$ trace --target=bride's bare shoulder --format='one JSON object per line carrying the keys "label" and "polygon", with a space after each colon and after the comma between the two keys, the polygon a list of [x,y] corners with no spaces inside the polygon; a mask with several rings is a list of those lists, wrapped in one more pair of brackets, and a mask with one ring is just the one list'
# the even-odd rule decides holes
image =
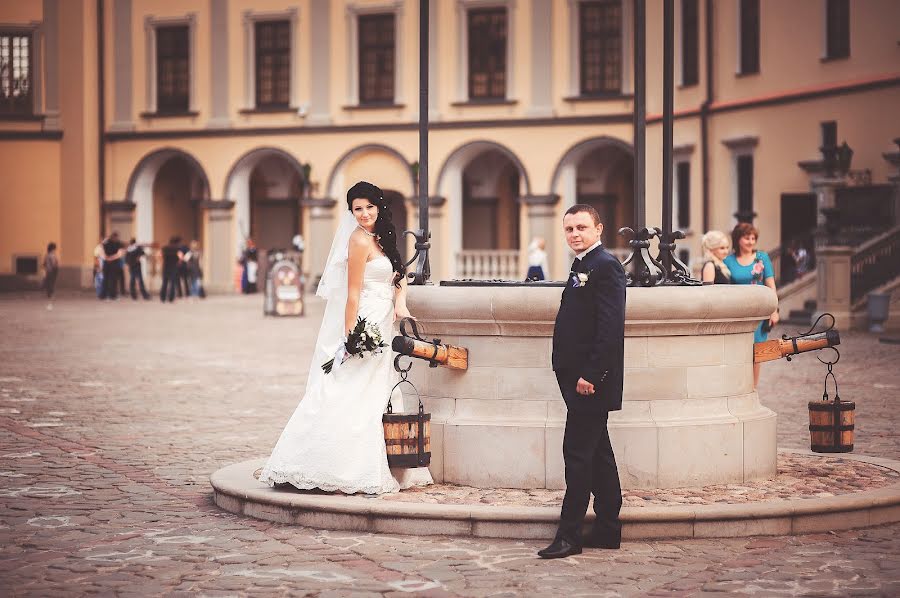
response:
{"label": "bride's bare shoulder", "polygon": [[358,255],[363,254],[368,255],[371,249],[371,244],[368,238],[361,229],[357,229],[351,234],[348,248],[350,255]]}

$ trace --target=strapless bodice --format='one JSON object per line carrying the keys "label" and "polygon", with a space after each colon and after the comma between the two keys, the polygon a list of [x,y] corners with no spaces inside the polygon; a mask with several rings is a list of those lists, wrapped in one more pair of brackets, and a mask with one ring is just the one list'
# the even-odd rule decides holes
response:
{"label": "strapless bodice", "polygon": [[393,301],[394,289],[392,283],[394,273],[392,265],[390,261],[387,257],[382,255],[368,262],[365,267],[361,292],[361,298],[368,297]]}

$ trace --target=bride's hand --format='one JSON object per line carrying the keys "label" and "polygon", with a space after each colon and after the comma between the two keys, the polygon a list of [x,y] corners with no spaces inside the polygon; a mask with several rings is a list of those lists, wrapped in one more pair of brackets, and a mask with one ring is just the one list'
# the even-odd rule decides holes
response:
{"label": "bride's hand", "polygon": [[396,306],[394,312],[394,317],[395,321],[400,320],[404,318],[411,318],[415,319],[410,313],[408,309],[404,306]]}

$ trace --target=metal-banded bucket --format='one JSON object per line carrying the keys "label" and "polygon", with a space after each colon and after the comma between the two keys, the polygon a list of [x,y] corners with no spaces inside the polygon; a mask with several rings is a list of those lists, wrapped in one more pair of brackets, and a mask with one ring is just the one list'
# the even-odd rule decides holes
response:
{"label": "metal-banded bucket", "polygon": [[[405,468],[426,467],[430,465],[430,424],[431,414],[424,412],[424,407],[417,389],[406,377],[409,368],[403,370],[398,367],[402,379],[391,389],[388,401],[387,411],[383,416],[383,425],[388,464],[391,467]],[[416,394],[418,402],[418,413],[394,413],[390,398],[395,390],[403,384],[409,385]]]}
{"label": "metal-banded bucket", "polygon": [[[825,381],[825,390],[821,401],[810,401],[808,405],[809,411],[809,424],[811,451],[821,453],[844,453],[853,451],[855,420],[855,402],[841,401],[838,393],[837,384],[832,371],[832,363],[829,363]],[[835,396],[833,401],[828,398],[827,383],[829,375],[835,383]]]}

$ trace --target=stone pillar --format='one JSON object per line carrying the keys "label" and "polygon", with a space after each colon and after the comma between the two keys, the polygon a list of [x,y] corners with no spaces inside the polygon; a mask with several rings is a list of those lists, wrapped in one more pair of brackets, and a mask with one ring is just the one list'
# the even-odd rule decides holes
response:
{"label": "stone pillar", "polygon": [[[445,226],[443,215],[446,198],[441,196],[429,196],[429,227],[432,245],[429,251],[429,263],[431,271],[431,281],[443,280],[450,275],[444,266],[445,262],[443,258],[449,249],[442,240],[446,239]],[[413,222],[412,230],[419,230],[419,197],[411,197],[407,199]],[[414,255],[414,246],[409,254],[410,258]],[[413,263],[409,268],[414,269],[417,264]]]}
{"label": "stone pillar", "polygon": [[836,178],[824,176],[811,180],[811,190],[816,194],[817,200],[817,226],[820,232],[817,245],[826,245],[830,243],[827,237],[829,220],[828,217],[829,212],[835,210],[837,206],[836,197],[837,189],[842,187],[846,184],[843,178]]}
{"label": "stone pillar", "polygon": [[118,232],[120,240],[125,243],[135,235],[134,220],[135,204],[126,200],[113,202],[106,202],[103,207],[104,209],[105,225],[108,232]]}
{"label": "stone pillar", "polygon": [[547,117],[553,115],[552,78],[552,15],[553,9],[551,0],[532,0],[531,31],[531,104],[526,112],[527,116],[536,117]]}
{"label": "stone pillar", "polygon": [[113,27],[114,101],[114,114],[113,121],[108,128],[112,131],[130,131],[134,129],[133,114],[133,93],[132,32],[132,0],[117,0],[113,5]]}
{"label": "stone pillar", "polygon": [[[311,48],[313,59],[311,63],[311,87],[309,114],[307,122],[313,125],[331,124],[330,103],[330,83],[331,79],[330,66],[330,4],[328,0],[311,0],[310,16],[311,24]],[[323,263],[328,253],[322,257]]]}
{"label": "stone pillar", "polygon": [[[560,274],[553,271],[557,253],[557,244],[555,240],[558,234],[559,224],[556,220],[556,206],[559,200],[559,195],[551,194],[549,195],[535,195],[519,197],[518,201],[527,207],[527,214],[529,235],[527,239],[529,243],[534,237],[542,237],[546,242],[547,260],[551,270],[545,274],[549,280],[553,280],[555,274]],[[554,278],[560,279],[559,275]]]}
{"label": "stone pillar", "polygon": [[58,0],[43,0],[43,22],[42,26],[44,38],[44,49],[43,60],[45,72],[44,83],[44,113],[43,130],[48,131],[56,131],[61,130],[59,91],[59,11]]}
{"label": "stone pillar", "polygon": [[207,127],[212,128],[226,128],[231,125],[229,117],[229,67],[228,20],[228,0],[211,0],[211,17],[210,21],[211,31],[210,65],[211,71],[210,101],[211,111]]}
{"label": "stone pillar", "polygon": [[302,199],[300,205],[309,209],[309,226],[308,233],[304,235],[306,246],[304,253],[304,270],[307,277],[307,289],[314,292],[325,265],[336,228],[335,218],[336,214],[335,207],[338,202],[334,198]]}
{"label": "stone pillar", "polygon": [[200,206],[204,211],[204,244],[203,253],[204,285],[207,291],[222,292],[229,292],[233,290],[233,283],[232,276],[234,263],[237,257],[235,251],[236,245],[233,238],[233,210],[235,202],[227,200],[205,200],[200,202]]}
{"label": "stone pillar", "polygon": [[835,316],[835,328],[847,330],[851,328],[851,262],[854,251],[853,247],[845,246],[828,246],[818,248],[816,253],[817,261],[817,317],[824,312],[829,312]]}

